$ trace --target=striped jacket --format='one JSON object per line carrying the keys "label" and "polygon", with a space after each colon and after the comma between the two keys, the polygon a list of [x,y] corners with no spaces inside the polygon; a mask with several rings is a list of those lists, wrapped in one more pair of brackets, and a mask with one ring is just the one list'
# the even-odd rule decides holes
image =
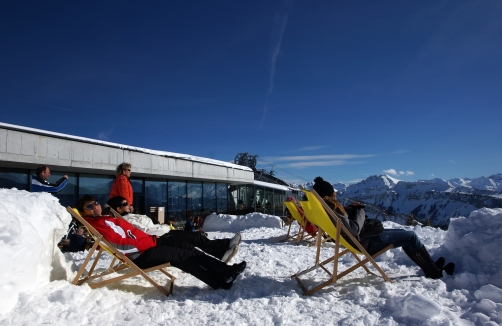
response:
{"label": "striped jacket", "polygon": [[51,183],[46,180],[41,179],[34,175],[32,175],[31,184],[31,189],[30,187],[31,192],[45,192],[56,193],[63,189],[66,185],[68,181],[67,179],[63,177],[56,182],[57,183]]}

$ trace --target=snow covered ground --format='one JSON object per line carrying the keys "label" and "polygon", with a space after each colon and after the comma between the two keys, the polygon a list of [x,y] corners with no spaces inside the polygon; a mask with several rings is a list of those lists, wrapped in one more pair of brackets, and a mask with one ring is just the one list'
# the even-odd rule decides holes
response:
{"label": "snow covered ground", "polygon": [[[301,244],[279,242],[286,234],[278,218],[261,214],[242,216],[211,216],[206,222],[205,228],[211,238],[229,237],[239,230],[244,237],[234,261],[246,260],[248,267],[236,281],[231,290],[213,290],[190,275],[171,268],[177,278],[173,295],[166,297],[141,278],[135,278],[92,291],[88,286],[72,286],[69,281],[85,257],[84,253],[62,255],[54,246],[71,219],[55,197],[44,193],[32,194],[24,191],[0,189],[0,287],[2,291],[0,302],[0,325],[204,325],[292,325],[296,324],[311,325],[331,324],[350,325],[502,325],[502,259],[500,253],[502,246],[502,209],[483,209],[475,211],[468,217],[453,219],[448,231],[423,227],[412,228],[424,242],[434,258],[443,255],[457,264],[456,274],[437,280],[425,279],[423,274],[400,249],[391,250],[376,260],[393,280],[391,284],[360,269],[350,274],[336,285],[328,287],[311,296],[303,296],[300,288],[290,275],[311,265],[314,260],[314,248]],[[321,272],[309,274],[308,280],[319,281],[327,275]],[[332,252],[332,244],[324,244],[321,256],[328,257]],[[352,258],[344,256],[341,268],[352,262]],[[386,221],[386,228],[406,228]],[[98,265],[103,268],[111,261],[107,259]],[[158,280],[160,273],[151,273]]]}

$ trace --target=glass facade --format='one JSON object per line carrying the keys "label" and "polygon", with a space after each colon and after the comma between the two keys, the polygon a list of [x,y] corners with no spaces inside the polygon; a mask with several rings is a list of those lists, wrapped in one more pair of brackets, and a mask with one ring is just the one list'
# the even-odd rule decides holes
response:
{"label": "glass facade", "polygon": [[202,197],[202,183],[187,182],[187,215],[195,218],[199,214],[203,212]]}
{"label": "glass facade", "polygon": [[203,205],[204,211],[209,213],[214,212],[216,212],[216,184],[214,183],[203,183]]}
{"label": "glass facade", "polygon": [[0,187],[8,189],[15,188],[19,190],[25,190],[29,191],[29,186],[31,181],[30,179],[31,177],[28,170],[18,170],[2,169],[0,172]]}
{"label": "glass facade", "polygon": [[[280,216],[284,215],[283,203],[287,196],[299,197],[299,191],[287,191],[248,184],[242,185],[229,185],[225,183],[184,181],[162,179],[140,178],[134,178],[130,180],[133,188],[135,213],[150,215],[151,207],[165,207],[165,221],[171,219],[183,224],[188,216],[195,216],[201,214],[205,216],[213,212],[236,214],[243,214],[255,211]],[[59,172],[51,170],[49,181],[54,182],[66,174],[69,178],[67,186],[55,195],[63,206],[73,206],[79,197],[85,194],[93,195],[102,205],[106,204],[115,176],[108,175]],[[31,178],[35,170],[7,168],[0,168],[0,188],[15,188],[29,191]]]}
{"label": "glass facade", "polygon": [[216,186],[216,201],[217,205],[216,210],[218,213],[225,212],[229,210],[228,201],[228,184],[224,183],[217,183]]}
{"label": "glass facade", "polygon": [[187,198],[186,182],[168,182],[168,212],[167,210],[168,219],[176,220],[185,220],[186,218],[187,205],[186,196]]}
{"label": "glass facade", "polygon": [[[75,203],[79,196],[86,194],[94,196],[98,202],[100,202],[103,207],[108,200],[112,185],[114,181],[114,177],[112,176],[101,175],[87,174],[80,174],[79,178],[79,182],[78,193],[75,199]],[[58,193],[56,197],[60,198]]]}

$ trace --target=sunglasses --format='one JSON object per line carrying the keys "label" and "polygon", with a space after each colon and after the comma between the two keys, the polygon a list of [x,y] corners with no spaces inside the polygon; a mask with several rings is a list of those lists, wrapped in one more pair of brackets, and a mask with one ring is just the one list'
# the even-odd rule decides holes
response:
{"label": "sunglasses", "polygon": [[123,202],[122,204],[121,202],[121,207],[125,207],[130,205],[129,204],[128,202]]}
{"label": "sunglasses", "polygon": [[93,209],[94,206],[98,206],[100,204],[96,201],[94,202],[89,204],[84,207],[89,210]]}
{"label": "sunglasses", "polygon": [[131,172],[131,169],[125,169],[125,171]]}

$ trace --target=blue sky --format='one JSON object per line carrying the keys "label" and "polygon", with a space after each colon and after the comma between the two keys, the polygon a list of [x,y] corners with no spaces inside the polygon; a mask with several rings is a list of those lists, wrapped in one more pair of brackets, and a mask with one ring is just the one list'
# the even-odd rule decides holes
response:
{"label": "blue sky", "polygon": [[[386,173],[406,181],[434,178],[479,177],[502,172],[501,130],[502,110],[502,4],[499,0],[468,1],[399,1],[10,1],[0,2],[0,106],[2,122],[136,146],[231,161],[239,153],[248,152],[273,165],[277,176],[289,181],[311,180],[319,175],[328,181],[350,183],[373,175]],[[272,166],[261,163],[259,167],[269,170]]]}

